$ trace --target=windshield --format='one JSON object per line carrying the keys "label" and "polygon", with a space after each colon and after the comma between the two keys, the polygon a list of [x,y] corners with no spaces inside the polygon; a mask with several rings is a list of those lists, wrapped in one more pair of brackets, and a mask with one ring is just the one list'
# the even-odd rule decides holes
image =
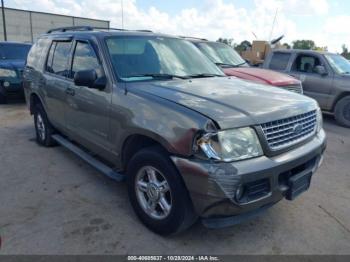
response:
{"label": "windshield", "polygon": [[119,36],[107,38],[106,41],[113,65],[114,71],[121,80],[126,81],[138,81],[159,78],[171,78],[175,77],[180,78],[205,77],[224,76],[223,72],[201,53],[197,48],[187,41],[180,39],[168,37],[142,36]]}
{"label": "windshield", "polygon": [[223,43],[215,42],[202,42],[196,44],[201,51],[212,61],[218,65],[226,66],[229,67],[244,66],[248,66],[246,63],[236,51],[231,47]]}
{"label": "windshield", "polygon": [[350,62],[340,55],[325,55],[326,58],[330,64],[333,69],[334,70],[339,74],[350,74]]}
{"label": "windshield", "polygon": [[28,53],[31,47],[30,45],[7,45],[7,44],[1,46],[0,55],[2,60],[26,60],[27,56]]}

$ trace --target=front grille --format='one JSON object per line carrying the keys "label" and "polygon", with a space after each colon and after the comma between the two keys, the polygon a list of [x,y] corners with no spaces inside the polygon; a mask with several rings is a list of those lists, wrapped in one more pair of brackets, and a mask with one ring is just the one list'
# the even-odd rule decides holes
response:
{"label": "front grille", "polygon": [[287,90],[293,92],[301,94],[303,94],[303,90],[301,85],[291,85],[289,86],[283,86],[282,88]]}
{"label": "front grille", "polygon": [[316,111],[312,111],[310,112],[292,117],[274,121],[266,123],[261,125],[266,140],[271,150],[278,150],[283,149],[296,144],[310,137],[315,134],[316,126]]}

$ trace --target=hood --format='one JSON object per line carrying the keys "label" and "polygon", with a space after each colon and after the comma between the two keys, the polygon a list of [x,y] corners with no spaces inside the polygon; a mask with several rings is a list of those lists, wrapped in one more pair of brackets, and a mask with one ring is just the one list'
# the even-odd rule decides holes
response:
{"label": "hood", "polygon": [[146,93],[161,98],[165,99],[186,107],[206,116],[214,121],[223,129],[255,125],[289,117],[311,111],[317,109],[317,102],[310,98],[274,87],[266,87],[266,85],[260,85],[238,79],[231,79],[227,77],[216,77],[214,78],[206,78],[186,80],[157,81],[128,83],[126,86],[129,92]]}
{"label": "hood", "polygon": [[240,68],[223,68],[224,73],[229,76],[236,76],[236,77],[260,83],[276,86],[280,86],[295,85],[301,83],[296,79],[288,75],[269,70],[257,68],[243,67]]}
{"label": "hood", "polygon": [[12,69],[17,71],[18,70],[23,70],[25,65],[25,61],[21,60],[0,60],[0,68]]}

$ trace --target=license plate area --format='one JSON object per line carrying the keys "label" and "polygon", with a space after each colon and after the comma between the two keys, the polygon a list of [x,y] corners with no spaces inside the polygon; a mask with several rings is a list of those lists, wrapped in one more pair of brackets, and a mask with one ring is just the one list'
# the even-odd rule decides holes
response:
{"label": "license plate area", "polygon": [[311,181],[312,175],[313,174],[310,170],[310,172],[301,173],[293,176],[288,179],[288,189],[286,193],[286,199],[289,200],[293,200],[299,196],[301,194],[309,189]]}

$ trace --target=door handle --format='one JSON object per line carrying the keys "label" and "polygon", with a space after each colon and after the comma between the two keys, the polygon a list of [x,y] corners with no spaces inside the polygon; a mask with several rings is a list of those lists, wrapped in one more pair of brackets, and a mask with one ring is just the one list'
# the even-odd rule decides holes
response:
{"label": "door handle", "polygon": [[71,88],[67,88],[65,91],[66,94],[73,96],[75,95],[75,90]]}

